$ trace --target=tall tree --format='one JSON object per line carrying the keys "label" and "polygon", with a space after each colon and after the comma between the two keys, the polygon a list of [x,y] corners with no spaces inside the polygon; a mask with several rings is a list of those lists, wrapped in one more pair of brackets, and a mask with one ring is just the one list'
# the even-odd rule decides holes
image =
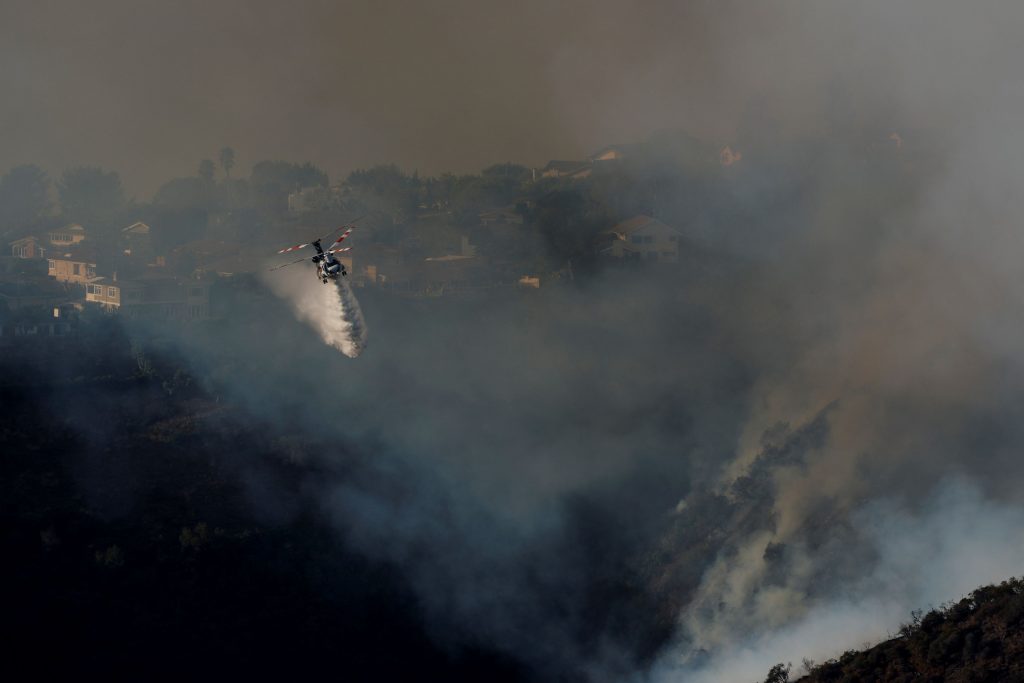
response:
{"label": "tall tree", "polygon": [[45,171],[35,165],[24,165],[13,168],[0,179],[0,230],[15,230],[27,228],[44,214],[50,205],[49,191],[50,181]]}
{"label": "tall tree", "polygon": [[213,182],[215,173],[215,165],[213,161],[209,159],[204,159],[199,163],[198,174],[199,178],[210,185]]}
{"label": "tall tree", "polygon": [[310,187],[328,187],[329,179],[326,173],[310,163],[298,164],[283,161],[265,160],[257,163],[253,166],[250,178],[250,184],[258,202],[265,208],[273,210],[283,210],[287,208],[287,200],[288,194],[297,190]]}
{"label": "tall tree", "polygon": [[86,223],[97,223],[106,228],[124,204],[123,189],[117,172],[107,172],[99,167],[73,167],[65,171],[57,185],[61,208],[66,219]]}
{"label": "tall tree", "polygon": [[230,173],[235,164],[235,151],[230,147],[224,147],[220,152],[220,162],[227,178],[230,179]]}

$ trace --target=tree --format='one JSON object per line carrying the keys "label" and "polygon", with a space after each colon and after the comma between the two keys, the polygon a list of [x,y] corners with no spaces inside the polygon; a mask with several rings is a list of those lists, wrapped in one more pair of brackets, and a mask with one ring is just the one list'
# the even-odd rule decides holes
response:
{"label": "tree", "polygon": [[592,256],[595,240],[602,231],[614,224],[614,216],[601,201],[602,197],[592,195],[584,186],[572,185],[553,190],[538,199],[534,218],[542,236],[546,241],[551,255],[561,262],[571,259]]}
{"label": "tree", "polygon": [[212,184],[214,179],[215,169],[215,165],[213,161],[209,159],[204,159],[199,163],[198,174],[199,178],[208,184]]}
{"label": "tree", "polygon": [[771,668],[765,680],[765,683],[788,683],[791,666],[780,663]]}
{"label": "tree", "polygon": [[188,177],[172,179],[160,187],[154,198],[154,204],[161,208],[180,209],[195,209],[212,210],[214,202],[213,189],[203,178]]}
{"label": "tree", "polygon": [[484,169],[480,174],[486,178],[507,178],[519,183],[525,182],[530,180],[532,174],[530,169],[521,165],[507,162],[492,165]]}
{"label": "tree", "polygon": [[283,161],[267,160],[254,164],[250,178],[250,184],[258,202],[265,208],[277,211],[282,211],[287,208],[287,195],[296,190],[309,187],[327,187],[330,182],[326,173],[310,163],[298,164]]}
{"label": "tree", "polygon": [[235,151],[230,147],[224,147],[220,152],[220,162],[227,178],[230,179],[230,173],[235,164]]}
{"label": "tree", "polygon": [[100,167],[74,167],[65,171],[58,183],[58,194],[65,219],[86,223],[109,223],[123,206],[124,202],[123,191],[120,179],[116,172],[105,172]]}
{"label": "tree", "polygon": [[12,169],[0,179],[0,229],[22,229],[34,223],[50,206],[49,192],[50,182],[45,171],[35,165],[22,165]]}
{"label": "tree", "polygon": [[364,210],[388,214],[394,222],[403,223],[414,221],[420,197],[420,188],[424,185],[419,179],[418,174],[408,176],[392,163],[354,171],[349,175],[345,183],[354,193]]}

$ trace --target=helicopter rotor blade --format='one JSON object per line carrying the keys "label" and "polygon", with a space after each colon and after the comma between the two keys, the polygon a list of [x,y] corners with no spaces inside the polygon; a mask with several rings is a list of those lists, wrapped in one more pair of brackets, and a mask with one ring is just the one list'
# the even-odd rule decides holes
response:
{"label": "helicopter rotor blade", "polygon": [[294,261],[276,266],[267,270],[273,271],[292,265],[303,262],[307,260],[306,258],[302,258]]}
{"label": "helicopter rotor blade", "polygon": [[323,237],[320,238],[321,240],[326,239],[331,236],[342,230],[348,228],[350,233],[352,228],[354,228],[356,223],[367,216],[364,214],[340,226]]}
{"label": "helicopter rotor blade", "polygon": [[354,228],[350,228],[344,232],[335,242],[330,245],[330,248],[334,248],[347,238]]}
{"label": "helicopter rotor blade", "polygon": [[310,245],[312,243],[306,243],[300,244],[295,246],[280,250],[276,253],[281,254],[291,252],[305,247]]}
{"label": "helicopter rotor blade", "polygon": [[332,254],[334,253],[351,251],[352,247],[350,246],[348,247],[332,249],[327,252]]}

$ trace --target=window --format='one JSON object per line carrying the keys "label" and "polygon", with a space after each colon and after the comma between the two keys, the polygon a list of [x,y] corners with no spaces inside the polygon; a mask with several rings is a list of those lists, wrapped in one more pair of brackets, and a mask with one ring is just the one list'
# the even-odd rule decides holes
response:
{"label": "window", "polygon": [[116,288],[112,287],[108,287],[107,292],[107,296],[111,298],[115,298],[117,294]]}
{"label": "window", "polygon": [[76,275],[80,275],[81,273],[81,264],[76,263],[74,264],[73,265],[73,274]]}
{"label": "window", "polygon": [[51,271],[55,271],[56,267],[55,262],[54,260],[48,260],[48,270]]}

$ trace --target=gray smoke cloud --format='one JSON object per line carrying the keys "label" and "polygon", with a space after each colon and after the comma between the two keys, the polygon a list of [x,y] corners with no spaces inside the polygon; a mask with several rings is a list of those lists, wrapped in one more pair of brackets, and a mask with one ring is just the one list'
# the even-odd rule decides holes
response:
{"label": "gray smoke cloud", "polygon": [[[396,564],[414,586],[438,641],[498,648],[553,676],[569,673],[592,679],[753,680],[776,661],[824,658],[895,631],[910,612],[1021,570],[1021,425],[1024,142],[1017,128],[1024,106],[1019,35],[1024,9],[1013,3],[940,2],[843,3],[640,2],[482,10],[463,2],[408,9],[401,21],[372,16],[394,32],[359,30],[367,16],[347,15],[352,41],[337,40],[335,6],[311,2],[301,12],[220,5],[199,25],[164,7],[181,24],[168,37],[206,38],[175,67],[205,76],[156,120],[194,120],[196,106],[213,120],[189,146],[161,136],[191,160],[235,130],[263,155],[304,156],[333,169],[380,158],[441,169],[580,154],[603,143],[639,139],[661,128],[684,128],[743,153],[714,208],[680,225],[695,256],[673,273],[609,272],[589,283],[479,302],[404,302],[366,291],[376,342],[353,364],[318,337],[266,302],[237,310],[215,339],[192,333],[182,340],[197,370],[279,433],[298,439],[313,433],[335,445],[306,453],[345,473],[309,482],[310,496],[364,553]],[[30,31],[0,45],[16,56],[4,87],[22,94],[55,71]],[[64,119],[29,120],[22,107],[40,107],[39,97],[3,99],[4,121],[36,141]],[[294,295],[310,321],[326,320],[335,293],[303,274]],[[173,167],[187,164],[153,139],[138,109],[126,130],[145,139]],[[118,102],[138,84],[120,69],[106,100]],[[85,25],[99,39],[139,18]],[[108,68],[116,57],[102,50],[73,69]],[[265,103],[264,75],[294,99]],[[82,143],[73,152],[110,164],[121,160]],[[41,146],[51,166],[76,157],[64,148]],[[273,39],[285,46],[277,59],[253,48]],[[4,17],[44,24],[32,9]],[[68,36],[65,17],[54,24],[52,42]]]}
{"label": "gray smoke cloud", "polygon": [[[580,127],[610,130],[652,91],[665,93],[635,125],[636,130],[732,110],[738,123],[730,136],[743,156],[722,205],[709,218],[680,227],[710,255],[669,277],[614,274],[576,290],[544,292],[536,300],[420,305],[377,301],[378,343],[352,367],[322,366],[342,384],[331,396],[347,417],[343,438],[375,452],[374,475],[317,489],[324,506],[366,553],[393,561],[408,573],[442,639],[493,644],[548,672],[572,671],[598,680],[628,677],[645,668],[667,632],[675,631],[653,670],[656,678],[687,674],[714,680],[764,671],[776,660],[827,657],[895,631],[909,608],[950,598],[1013,569],[1018,558],[999,552],[1020,506],[1018,389],[1021,376],[1020,215],[1021,144],[1013,123],[1022,107],[1016,43],[1006,33],[1022,13],[1011,5],[968,10],[952,3],[786,4],[769,9],[720,4],[663,9],[708,31],[698,46],[682,50],[656,39],[602,82]],[[990,530],[967,548],[996,562],[921,561],[921,547],[968,540],[959,518]],[[704,50],[707,69],[690,91],[678,78],[685,50]],[[269,376],[288,376],[297,393],[315,404],[322,391],[287,364]],[[693,117],[672,119],[673,99],[704,89],[719,96],[690,105]],[[579,73],[571,35],[553,77]],[[937,492],[945,481],[962,482],[964,503]],[[889,532],[878,532],[878,511],[894,505]],[[637,85],[630,78],[648,64],[658,67]],[[263,364],[282,353],[272,346],[258,351]],[[732,96],[749,103],[744,113],[723,103]],[[914,541],[893,546],[890,533]]]}
{"label": "gray smoke cloud", "polygon": [[[796,567],[787,577],[787,584],[765,587],[757,599],[758,607],[776,612],[776,626],[765,630],[763,613],[748,620],[746,636],[738,638],[740,624],[733,623],[726,639],[727,647],[718,655],[693,667],[666,657],[652,673],[652,681],[757,681],[777,661],[799,663],[805,658],[835,657],[843,652],[895,636],[900,624],[908,623],[911,610],[927,609],[964,597],[979,585],[999,582],[1019,573],[1024,563],[1024,507],[988,499],[975,485],[961,478],[945,482],[915,510],[891,498],[866,503],[851,519],[877,554],[868,571],[829,587],[829,594],[818,601],[807,601],[803,583],[810,567]],[[700,633],[709,640],[722,635],[721,624],[690,624],[690,632]],[[747,569],[765,564],[763,557],[746,557]]]}

